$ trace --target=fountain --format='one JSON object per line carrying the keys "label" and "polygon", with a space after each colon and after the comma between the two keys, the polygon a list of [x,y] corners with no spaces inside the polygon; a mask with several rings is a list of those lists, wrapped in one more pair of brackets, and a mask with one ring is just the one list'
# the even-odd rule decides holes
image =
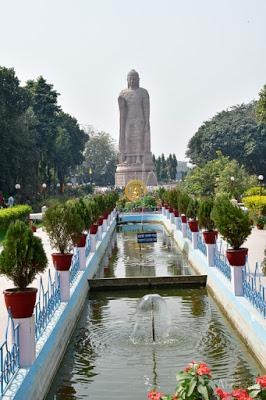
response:
{"label": "fountain", "polygon": [[170,315],[167,309],[167,305],[165,300],[161,296],[157,294],[147,294],[141,298],[137,306],[136,313],[136,321],[131,339],[132,339],[134,343],[138,343],[140,340],[146,342],[152,340],[153,343],[164,340],[169,337],[171,330],[171,320]]}

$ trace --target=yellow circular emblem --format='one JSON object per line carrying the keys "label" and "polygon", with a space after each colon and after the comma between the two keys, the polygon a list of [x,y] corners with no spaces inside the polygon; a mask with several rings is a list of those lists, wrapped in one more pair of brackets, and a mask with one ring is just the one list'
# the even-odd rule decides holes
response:
{"label": "yellow circular emblem", "polygon": [[130,181],[129,181],[125,188],[125,194],[128,200],[132,201],[136,201],[147,193],[147,188],[143,181],[141,180],[132,180]]}

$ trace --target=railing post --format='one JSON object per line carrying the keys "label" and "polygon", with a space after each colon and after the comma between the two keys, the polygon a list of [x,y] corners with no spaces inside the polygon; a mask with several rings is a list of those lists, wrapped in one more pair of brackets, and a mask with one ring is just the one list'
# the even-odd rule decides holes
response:
{"label": "railing post", "polygon": [[102,234],[103,230],[102,225],[99,225],[98,227],[97,236],[97,240],[100,241],[102,240]]}
{"label": "railing post", "polygon": [[207,250],[207,262],[209,267],[214,267],[215,263],[214,259],[215,257],[216,244],[206,244]]}
{"label": "railing post", "polygon": [[174,224],[174,219],[175,217],[173,212],[171,213],[170,214],[170,220],[171,224]]}
{"label": "railing post", "polygon": [[59,275],[60,283],[60,296],[61,302],[68,302],[70,298],[70,270],[66,270],[68,271],[58,271]]}
{"label": "railing post", "polygon": [[103,232],[107,232],[108,226],[107,219],[104,219],[103,222],[102,229],[103,227]]}
{"label": "railing post", "polygon": [[80,270],[83,271],[85,270],[86,266],[86,261],[85,248],[84,246],[82,247],[77,247],[77,252],[78,250],[79,256]]}
{"label": "railing post", "polygon": [[165,208],[166,207],[162,206],[161,211],[163,216],[165,216]]}
{"label": "railing post", "polygon": [[231,287],[233,292],[235,296],[243,296],[243,270],[244,266],[230,266],[231,272]]}
{"label": "railing post", "polygon": [[186,238],[187,236],[187,223],[182,222],[182,234],[183,238]]}
{"label": "railing post", "polygon": [[197,248],[198,250],[198,232],[192,232],[192,248],[196,250]]}
{"label": "railing post", "polygon": [[30,318],[13,318],[14,326],[19,325],[19,332],[18,336],[19,341],[20,363],[20,368],[27,368],[31,367],[34,362],[36,358],[36,352],[35,329],[35,318],[33,314]]}
{"label": "railing post", "polygon": [[91,234],[90,232],[90,250],[91,252],[95,252],[96,250],[96,245],[97,241],[96,238],[96,234]]}

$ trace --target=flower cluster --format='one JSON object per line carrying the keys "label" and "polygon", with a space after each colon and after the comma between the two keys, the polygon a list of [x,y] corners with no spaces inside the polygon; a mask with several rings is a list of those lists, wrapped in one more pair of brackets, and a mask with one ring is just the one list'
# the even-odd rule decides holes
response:
{"label": "flower cluster", "polygon": [[148,393],[148,399],[155,400],[254,400],[252,399],[266,400],[266,375],[262,376],[256,378],[256,383],[246,389],[240,388],[227,392],[222,389],[222,388],[215,386],[211,379],[211,372],[207,364],[203,363],[197,363],[196,361],[192,361],[185,369],[177,374],[177,385],[175,393],[172,395],[167,395],[157,391],[154,389]]}

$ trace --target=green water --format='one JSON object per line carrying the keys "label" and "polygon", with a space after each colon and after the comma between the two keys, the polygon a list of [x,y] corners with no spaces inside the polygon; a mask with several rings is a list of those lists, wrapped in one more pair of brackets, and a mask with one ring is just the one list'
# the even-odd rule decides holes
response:
{"label": "green water", "polygon": [[[47,398],[65,400],[75,399],[112,400],[126,400],[146,399],[148,391],[155,386],[162,391],[171,392],[175,387],[175,373],[192,360],[207,362],[217,383],[228,390],[234,385],[238,386],[250,384],[256,375],[263,372],[208,293],[206,289],[166,290],[141,290],[122,292],[90,293],[76,329]],[[180,260],[181,255],[172,240],[161,231],[158,235],[158,242],[139,249],[136,245],[136,236],[134,232],[122,233],[117,235],[117,249],[113,254],[111,265],[101,273],[116,276],[132,276],[136,273],[172,274],[177,271],[193,273],[185,259]],[[140,299],[148,293],[158,293],[162,298],[168,313],[156,314],[156,342],[152,342],[149,314],[141,315],[137,312]],[[148,259],[148,269],[142,272]]]}

